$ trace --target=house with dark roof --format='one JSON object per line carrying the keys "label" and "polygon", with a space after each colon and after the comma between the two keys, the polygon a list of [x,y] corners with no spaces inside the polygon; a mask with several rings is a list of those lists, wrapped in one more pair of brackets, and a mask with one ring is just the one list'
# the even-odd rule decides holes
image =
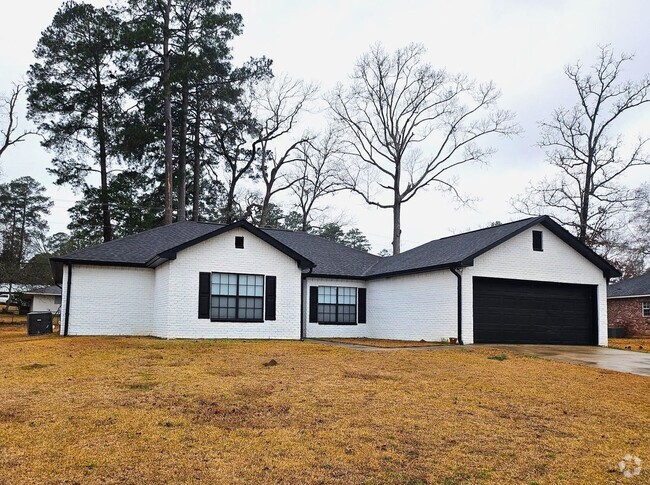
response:
{"label": "house with dark roof", "polygon": [[622,328],[625,336],[650,336],[650,272],[637,277],[620,281],[608,287],[608,316],[610,328]]}
{"label": "house with dark roof", "polygon": [[25,298],[31,300],[30,305],[30,311],[33,312],[45,311],[49,312],[58,313],[61,305],[62,297],[61,288],[57,286],[51,285],[52,286],[36,287],[22,293]]}
{"label": "house with dark roof", "polygon": [[61,331],[62,335],[148,335],[166,338],[229,338],[290,339],[338,337],[358,337],[436,341],[456,338],[461,343],[531,343],[607,345],[607,282],[621,273],[548,217],[540,216],[438,239],[392,257],[378,257],[307,233],[256,227],[243,220],[229,225],[182,221],[51,259],[55,282],[63,288]]}

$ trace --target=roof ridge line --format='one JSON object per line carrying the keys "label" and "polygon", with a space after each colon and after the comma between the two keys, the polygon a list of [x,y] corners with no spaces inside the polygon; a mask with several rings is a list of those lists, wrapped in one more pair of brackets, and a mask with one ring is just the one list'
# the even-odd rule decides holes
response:
{"label": "roof ridge line", "polygon": [[288,229],[281,228],[277,228],[259,227],[259,229],[263,231],[270,230],[274,230],[286,232],[290,232],[296,234],[303,234],[307,236],[320,238],[321,239],[348,249],[359,252],[363,254],[373,256],[382,259],[382,257],[378,255],[356,248],[349,246],[339,242],[334,241],[323,236],[318,234],[315,234],[304,231],[299,231]]}

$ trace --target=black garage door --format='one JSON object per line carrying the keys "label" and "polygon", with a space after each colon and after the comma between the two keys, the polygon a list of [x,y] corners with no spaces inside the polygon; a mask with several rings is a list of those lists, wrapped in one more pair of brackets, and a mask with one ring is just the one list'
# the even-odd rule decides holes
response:
{"label": "black garage door", "polygon": [[473,281],[474,331],[474,342],[479,343],[520,343],[543,344],[597,345],[596,308],[596,286],[562,284],[530,281],[484,278],[475,277]]}

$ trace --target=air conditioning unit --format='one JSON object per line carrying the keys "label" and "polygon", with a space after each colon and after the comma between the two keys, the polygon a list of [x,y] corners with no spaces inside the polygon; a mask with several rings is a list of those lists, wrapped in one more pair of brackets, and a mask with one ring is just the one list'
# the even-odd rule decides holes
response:
{"label": "air conditioning unit", "polygon": [[53,332],[53,318],[51,312],[29,312],[28,315],[28,335],[38,335],[45,334]]}

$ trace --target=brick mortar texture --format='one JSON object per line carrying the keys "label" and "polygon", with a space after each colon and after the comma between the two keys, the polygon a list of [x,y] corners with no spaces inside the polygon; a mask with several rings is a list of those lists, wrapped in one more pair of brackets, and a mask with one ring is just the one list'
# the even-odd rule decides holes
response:
{"label": "brick mortar texture", "polygon": [[642,313],[642,303],[646,302],[650,303],[650,297],[640,297],[636,298],[617,298],[608,300],[608,311],[609,327],[624,327],[626,330],[626,335],[634,337],[639,336],[650,336],[650,317],[644,317]]}

